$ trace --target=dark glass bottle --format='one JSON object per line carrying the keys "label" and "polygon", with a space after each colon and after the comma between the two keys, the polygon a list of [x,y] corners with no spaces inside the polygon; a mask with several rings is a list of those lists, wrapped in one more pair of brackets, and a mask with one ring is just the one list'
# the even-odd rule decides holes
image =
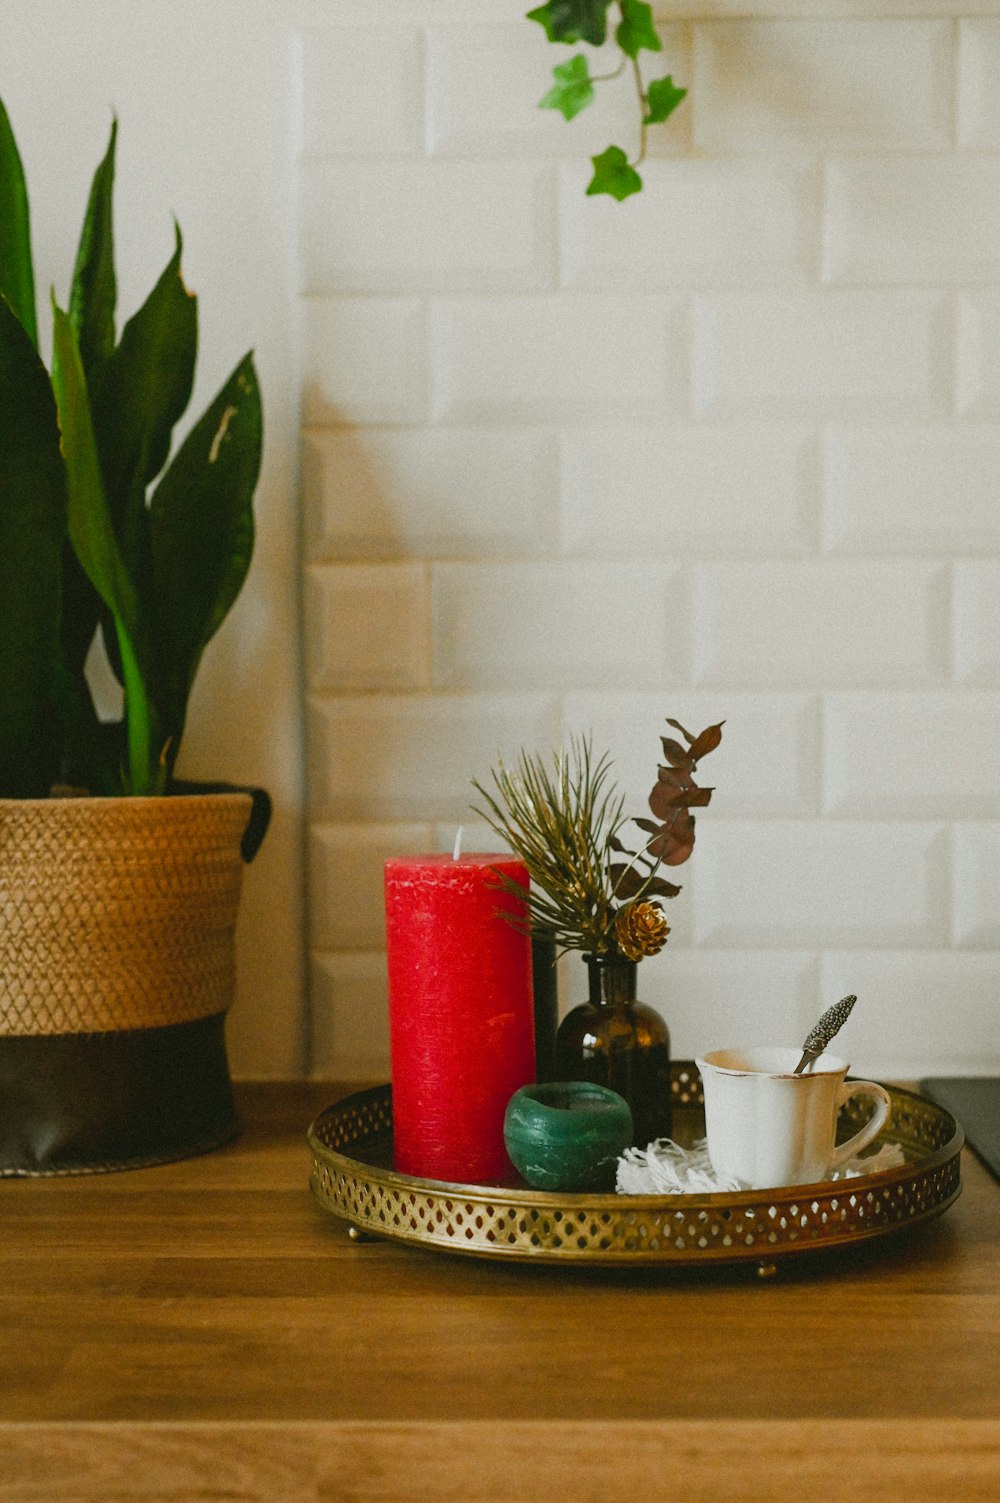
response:
{"label": "dark glass bottle", "polygon": [[637,964],[618,956],[588,956],[589,1000],[570,1011],[559,1027],[556,1044],[556,1068],[558,1079],[589,1081],[610,1088],[625,1098],[633,1112],[635,1146],[646,1147],[651,1140],[671,1135],[670,1032],[659,1013],[636,999]]}
{"label": "dark glass bottle", "polygon": [[542,1083],[556,1081],[555,1053],[558,1018],[556,975],[556,949],[554,940],[532,936],[532,949],[535,1037],[536,1082]]}

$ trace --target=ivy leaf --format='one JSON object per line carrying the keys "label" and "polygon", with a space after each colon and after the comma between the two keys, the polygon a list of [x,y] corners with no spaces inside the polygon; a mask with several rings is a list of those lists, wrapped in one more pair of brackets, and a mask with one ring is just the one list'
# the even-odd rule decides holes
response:
{"label": "ivy leaf", "polygon": [[624,151],[616,146],[610,146],[605,152],[593,157],[594,175],[586,190],[587,196],[606,194],[620,201],[634,193],[641,191],[642,179],[630,164]]}
{"label": "ivy leaf", "polygon": [[591,102],[594,96],[594,89],[589,74],[587,59],[583,54],[577,54],[566,62],[555,66],[553,72],[557,82],[539,103],[539,107],[559,110],[568,122]]}
{"label": "ivy leaf", "polygon": [[671,75],[651,82],[648,87],[646,100],[648,111],[644,118],[644,124],[659,123],[666,120],[686,97],[688,90],[675,86]]}
{"label": "ivy leaf", "polygon": [[634,59],[641,50],[662,51],[662,44],[655,28],[651,6],[643,0],[620,0],[620,7],[623,18],[616,31],[616,39],[623,52]]}
{"label": "ivy leaf", "polygon": [[550,42],[575,43],[581,40],[598,47],[606,40],[607,24],[607,11],[611,0],[549,0],[545,4],[526,14],[528,19],[533,20],[542,25]]}
{"label": "ivy leaf", "polygon": [[558,40],[553,36],[552,27],[551,5],[547,3],[525,14],[527,19],[534,21],[544,28],[549,43]]}

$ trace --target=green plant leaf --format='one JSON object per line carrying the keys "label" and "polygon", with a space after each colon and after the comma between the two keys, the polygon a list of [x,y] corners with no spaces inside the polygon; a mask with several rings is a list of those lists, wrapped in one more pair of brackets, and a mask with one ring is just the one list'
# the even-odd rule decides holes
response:
{"label": "green plant leaf", "polygon": [[545,4],[527,13],[527,18],[538,22],[545,30],[549,41],[573,44],[581,40],[597,47],[605,41],[607,32],[607,11],[612,0],[549,0]]}
{"label": "green plant leaf", "polygon": [[[193,383],[197,348],[197,299],[185,289],[181,275],[182,236],[175,224],[175,253],[144,304],[125,326],[119,343],[101,370],[92,399],[94,425],[106,495],[118,543],[129,572],[143,594],[151,592],[151,559],[145,490],[167,461],[173,429],[189,403]],[[121,682],[122,673],[113,621],[105,611],[102,626],[108,661]]]}
{"label": "green plant leaf", "polygon": [[628,57],[636,58],[640,50],[662,51],[662,44],[655,27],[651,6],[643,0],[620,0],[622,20],[616,31],[616,40]]}
{"label": "green plant leaf", "polygon": [[170,679],[160,700],[167,708],[171,764],[176,755],[186,713],[186,702],[202,652],[235,600],[249,568],[254,538],[252,500],[260,465],[262,437],[261,403],[252,354],[244,357],[185,440],[156,487],[150,504],[149,519],[157,615],[164,638],[162,655]]}
{"label": "green plant leaf", "polygon": [[101,601],[79,563],[67,538],[64,549],[63,602],[61,633],[64,659],[72,670],[82,672],[101,614]]}
{"label": "green plant leaf", "polygon": [[547,39],[551,42],[557,41],[552,32],[551,4],[547,3],[525,14],[527,19],[533,20],[543,27],[546,33]]}
{"label": "green plant leaf", "polygon": [[604,153],[592,157],[594,175],[586,190],[588,196],[606,194],[620,201],[642,189],[642,181],[640,175],[630,164],[624,151],[616,146],[609,146]]}
{"label": "green plant leaf", "polygon": [[113,210],[112,200],[114,179],[117,120],[113,118],[107,150],[93,177],[72,279],[69,311],[87,381],[92,389],[96,389],[96,379],[115,345],[115,311],[117,291],[114,265]]}
{"label": "green plant leaf", "polygon": [[34,282],[30,238],[30,216],[26,184],[22,164],[7,112],[0,99],[0,291],[28,334],[33,345],[37,346],[37,332]]}
{"label": "green plant leaf", "polygon": [[189,403],[193,384],[197,346],[197,301],[184,286],[180,273],[182,242],[179,227],[175,227],[175,252],[146,301],[124,327],[120,341],[105,365],[94,399],[94,423],[106,495],[119,544],[131,577],[141,583],[148,575],[150,562],[146,508],[146,487],[162,469],[168,457],[173,429]]}
{"label": "green plant leaf", "polygon": [[82,359],[70,317],[53,302],[53,380],[67,476],[67,518],[70,539],[79,562],[113,617],[121,658],[125,691],[128,756],[127,791],[136,794],[160,793],[165,785],[164,738],[150,690],[153,656],[138,591],[118,548],[102,481]]}
{"label": "green plant leaf", "polygon": [[112,527],[99,464],[86,383],[79,346],[68,315],[53,302],[54,329],[52,382],[55,391],[68,483],[68,521],[71,542],[85,572],[104,601],[131,634],[137,634],[140,615],[138,595],[124,565]]}
{"label": "green plant leaf", "polygon": [[568,122],[591,102],[594,96],[594,89],[589,74],[587,59],[583,54],[578,54],[567,61],[554,67],[553,73],[557,81],[555,86],[540,100],[540,108],[558,109]]}
{"label": "green plant leaf", "polygon": [[[108,146],[92,181],[74,269],[70,298],[70,313],[94,407],[105,366],[115,345],[116,276],[114,267],[113,196],[117,123],[113,118]],[[100,599],[67,543],[64,559],[64,594],[61,636],[65,661],[70,671],[80,677],[101,613]]]}
{"label": "green plant leaf", "polygon": [[53,686],[53,695],[63,730],[65,762],[60,770],[61,780],[75,787],[83,787],[96,797],[122,793],[120,770],[122,759],[120,745],[122,724],[99,721],[87,683],[82,673],[72,671],[63,656],[58,663]]}
{"label": "green plant leaf", "polygon": [[62,550],[66,527],[66,484],[54,403],[48,375],[20,318],[5,299],[0,297],[0,793],[4,796],[45,796],[56,774],[56,750],[51,740],[51,690],[58,657]]}
{"label": "green plant leaf", "polygon": [[644,118],[644,124],[659,123],[666,120],[686,97],[687,90],[676,86],[671,76],[650,82],[647,92],[647,113]]}

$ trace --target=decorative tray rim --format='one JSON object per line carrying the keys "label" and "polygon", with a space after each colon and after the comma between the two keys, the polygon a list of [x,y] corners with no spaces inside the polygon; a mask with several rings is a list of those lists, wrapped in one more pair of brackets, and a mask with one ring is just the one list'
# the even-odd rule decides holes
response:
{"label": "decorative tray rim", "polygon": [[[840,1180],[767,1190],[640,1194],[539,1191],[530,1187],[486,1185],[421,1178],[353,1158],[345,1148],[332,1148],[322,1137],[323,1127],[358,1110],[391,1113],[391,1085],[382,1083],[344,1097],[317,1114],[306,1134],[312,1155],[311,1190],[322,1207],[349,1222],[355,1235],[401,1241],[463,1255],[581,1264],[715,1264],[757,1261],[760,1272],[773,1272],[776,1258],[801,1255],[886,1235],[923,1222],[943,1212],[961,1193],[960,1156],[965,1134],[951,1112],[904,1086],[886,1085],[894,1104],[916,1103],[922,1116],[937,1121],[946,1139],[902,1165]],[[461,1207],[515,1217],[510,1230],[503,1222],[503,1242],[473,1217],[467,1225]],[[656,1227],[630,1235],[644,1217],[685,1223],[693,1236],[665,1235]],[[692,1061],[673,1062],[674,1087],[699,1078]],[[572,1220],[595,1235],[597,1246],[558,1233]],[[386,1197],[397,1206],[389,1217],[379,1199]],[[922,1146],[904,1137],[902,1145],[912,1153]],[[459,1220],[459,1236],[441,1216]],[[680,1104],[697,1107],[702,1101],[690,1095]],[[362,1142],[375,1134],[359,1132],[351,1142]],[[738,1237],[730,1234],[740,1225],[753,1224]],[[808,1207],[820,1220],[808,1225]],[[789,1226],[790,1211],[801,1226]]]}

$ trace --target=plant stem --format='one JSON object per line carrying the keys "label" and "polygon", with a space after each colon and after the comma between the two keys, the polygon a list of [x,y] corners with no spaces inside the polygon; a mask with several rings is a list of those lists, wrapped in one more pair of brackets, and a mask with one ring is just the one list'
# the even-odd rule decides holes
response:
{"label": "plant stem", "polygon": [[644,88],[638,58],[634,57],[631,61],[640,104],[640,147],[638,156],[631,165],[636,166],[645,161],[647,145],[647,127],[645,123],[645,118],[648,101]]}
{"label": "plant stem", "polygon": [[622,51],[620,60],[617,66],[612,72],[601,75],[591,75],[591,82],[609,81],[618,78],[624,70],[628,59],[624,51]]}

